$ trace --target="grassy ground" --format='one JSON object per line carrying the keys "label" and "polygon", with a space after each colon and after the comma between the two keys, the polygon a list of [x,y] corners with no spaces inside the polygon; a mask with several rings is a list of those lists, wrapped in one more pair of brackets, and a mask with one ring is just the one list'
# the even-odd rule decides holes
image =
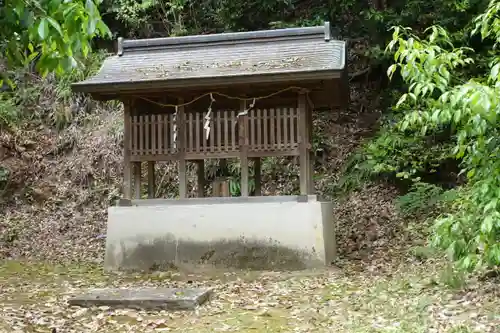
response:
{"label": "grassy ground", "polygon": [[[429,262],[424,264],[412,263],[401,264],[383,273],[377,269],[346,267],[341,269],[290,273],[256,272],[216,273],[205,275],[173,273],[155,273],[144,275],[106,275],[98,267],[62,267],[9,261],[0,263],[0,332],[49,332],[53,327],[58,332],[283,332],[343,332],[350,333],[379,332],[447,332],[451,333],[480,332],[500,332],[500,287],[497,281],[480,282],[472,280],[466,284],[446,273],[442,265]],[[106,308],[85,309],[68,307],[66,302],[69,297],[89,288],[112,286],[209,286],[215,288],[215,295],[211,301],[194,312],[157,312],[151,313],[129,310],[113,310]],[[456,286],[451,288],[442,282]]]}

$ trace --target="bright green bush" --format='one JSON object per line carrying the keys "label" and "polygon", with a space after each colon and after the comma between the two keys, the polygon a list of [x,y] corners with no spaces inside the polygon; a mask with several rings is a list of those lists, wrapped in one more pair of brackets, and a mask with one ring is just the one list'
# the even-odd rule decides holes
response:
{"label": "bright green bush", "polygon": [[[495,49],[486,54],[473,54],[472,50],[465,47],[455,47],[449,33],[443,28],[435,26],[428,29],[429,33],[425,39],[421,39],[408,29],[395,27],[392,40],[387,49],[394,52],[395,64],[389,68],[388,73],[391,77],[397,71],[409,86],[407,93],[403,94],[397,104],[414,107],[414,111],[407,112],[402,120],[397,123],[397,128],[402,132],[409,131],[424,133],[445,126],[453,128],[453,137],[455,141],[453,152],[454,156],[462,161],[463,172],[467,174],[468,184],[459,193],[449,213],[440,217],[436,222],[433,237],[433,244],[447,250],[460,267],[469,270],[485,265],[490,266],[500,265],[500,118],[500,54],[495,50],[500,41],[500,1],[492,0],[485,12],[475,19],[472,34],[480,33],[485,43],[491,41]],[[483,76],[473,77],[468,75],[467,68],[475,62],[474,57],[487,57],[491,70]]]}

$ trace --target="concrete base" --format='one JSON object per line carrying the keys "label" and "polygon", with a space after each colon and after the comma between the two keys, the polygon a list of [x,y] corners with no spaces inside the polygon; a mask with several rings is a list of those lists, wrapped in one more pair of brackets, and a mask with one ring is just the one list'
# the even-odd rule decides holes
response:
{"label": "concrete base", "polygon": [[67,302],[72,306],[91,307],[108,306],[114,308],[125,308],[141,310],[194,310],[198,306],[208,300],[212,292],[212,289],[189,289],[167,288],[144,288],[135,290],[121,289],[99,289],[93,290],[83,295],[74,297]]}
{"label": "concrete base", "polygon": [[163,270],[173,268],[188,268],[212,266],[242,269],[271,270],[297,270],[327,265],[334,261],[336,254],[332,203],[318,201],[315,196],[277,196],[271,197],[199,198],[195,199],[173,200],[156,199],[152,200],[121,201],[119,206],[109,208],[105,261],[105,270]]}

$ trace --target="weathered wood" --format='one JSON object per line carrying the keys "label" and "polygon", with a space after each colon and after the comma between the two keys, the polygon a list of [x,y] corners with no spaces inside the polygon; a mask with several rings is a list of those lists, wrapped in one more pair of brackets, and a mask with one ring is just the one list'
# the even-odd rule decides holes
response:
{"label": "weathered wood", "polygon": [[[248,144],[249,146],[248,137],[248,115],[241,115],[238,119],[238,129],[239,137],[240,157],[241,179],[241,196],[246,198],[249,194],[249,174],[248,151]],[[240,108],[240,112],[245,111],[246,107],[246,102],[241,100]]]}
{"label": "weathered wood", "polygon": [[144,115],[144,121],[145,135],[144,133],[145,141],[144,154],[152,154],[150,142],[151,137],[150,132],[150,123],[151,125],[150,115]]}
{"label": "weathered wood", "polygon": [[314,155],[312,149],[313,135],[312,130],[313,132],[313,125],[312,108],[308,101],[306,101],[307,131],[308,144],[307,148],[308,154],[308,194],[314,194],[315,190],[314,181]]}
{"label": "weathered wood", "polygon": [[197,181],[198,193],[198,197],[204,197],[205,179],[205,177],[204,160],[200,160],[196,162],[197,164]]}
{"label": "weathered wood", "polygon": [[134,162],[134,172],[133,170],[134,176],[134,188],[135,198],[137,199],[141,199],[141,169],[142,163],[140,162]]}
{"label": "weathered wood", "polygon": [[[241,154],[239,150],[233,150],[235,151],[221,152],[216,152],[212,153],[208,152],[198,153],[188,153],[182,154],[186,160],[215,159],[220,159],[239,158]],[[249,150],[247,154],[249,158],[258,157],[276,157],[295,156],[299,156],[300,152],[298,147],[277,151],[251,151]],[[179,155],[174,153],[174,154],[143,155],[137,156],[131,156],[131,162],[140,161],[179,161]]]}
{"label": "weathered wood", "polygon": [[155,185],[155,161],[148,161],[148,198],[151,199],[155,198],[155,190],[156,192]]}
{"label": "weathered wood", "polygon": [[131,130],[132,132],[131,116],[132,101],[128,99],[123,100],[124,108],[124,165],[123,194],[124,198],[129,200],[132,199],[132,167],[130,159],[132,148],[132,143]]}
{"label": "weathered wood", "polygon": [[263,150],[267,150],[269,147],[269,139],[268,120],[269,122],[268,115],[268,111],[269,110],[265,109],[263,111],[263,123],[264,127],[263,128],[262,147]]}
{"label": "weathered wood", "polygon": [[138,141],[137,153],[140,155],[144,155],[145,154],[144,149],[145,151],[144,138],[144,126],[145,128],[144,121],[144,116],[139,116],[138,119],[139,134]]}
{"label": "weathered wood", "polygon": [[[271,92],[275,92],[289,87],[290,83],[284,83],[274,84],[270,83],[264,84],[243,84],[233,85],[229,87],[224,84],[225,78],[221,85],[211,86],[207,88],[195,89],[151,89],[146,93],[141,93],[141,96],[163,103],[171,103],[175,104],[178,97],[182,97],[186,101],[190,101],[204,94],[215,91],[232,96],[241,96],[250,92],[250,96],[263,96],[267,95]],[[314,102],[315,107],[322,108],[332,108],[341,106],[349,94],[348,85],[345,81],[344,77],[348,78],[347,71],[344,71],[345,75],[339,78],[332,78],[332,80],[308,80],[302,81],[297,85],[305,89],[309,89],[311,98]],[[259,107],[263,108],[284,107],[296,106],[296,91],[290,90],[269,98],[258,101]],[[237,101],[225,98],[216,94],[214,95],[217,107],[229,109],[239,106]],[[195,107],[202,105],[205,109],[210,101],[209,95],[200,99],[198,103],[193,103]],[[143,112],[158,112],[159,107],[153,108],[149,107],[145,108],[140,107]],[[121,97],[133,96],[137,96],[137,91],[132,91],[129,93],[124,93]]]}
{"label": "weathered wood", "polygon": [[262,195],[261,186],[261,158],[255,158],[253,159],[254,163],[254,172],[255,192],[254,196],[260,196]]}
{"label": "weathered wood", "polygon": [[300,167],[300,195],[307,195],[309,191],[309,154],[307,149],[308,141],[307,118],[307,97],[305,93],[300,93],[298,97],[298,108],[299,116],[298,120],[299,126],[299,133]]}
{"label": "weathered wood", "polygon": [[[187,168],[185,156],[186,135],[185,134],[185,107],[180,105],[177,109],[177,113],[176,117],[177,123],[177,141],[179,168],[178,166],[179,188],[179,196],[181,199],[187,197]],[[178,103],[179,104],[185,103],[183,99],[179,98]]]}
{"label": "weathered wood", "polygon": [[230,196],[229,187],[229,181],[227,177],[218,177],[213,181],[212,186],[212,196],[215,197],[228,197]]}
{"label": "weathered wood", "polygon": [[284,111],[280,108],[276,109],[276,114],[277,120],[276,129],[277,145],[276,145],[278,149],[282,149],[284,148],[282,143],[283,141],[283,135],[281,130],[282,122],[282,111]]}
{"label": "weathered wood", "polygon": [[194,111],[192,111],[187,114],[188,116],[187,124],[188,140],[188,147],[187,151],[196,151],[196,149],[194,145],[195,132],[195,128]]}

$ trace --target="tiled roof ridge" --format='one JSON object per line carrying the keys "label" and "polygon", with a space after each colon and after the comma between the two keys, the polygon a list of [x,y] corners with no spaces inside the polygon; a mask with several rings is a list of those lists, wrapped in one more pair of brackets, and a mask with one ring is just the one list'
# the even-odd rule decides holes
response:
{"label": "tiled roof ridge", "polygon": [[308,38],[312,36],[324,35],[324,40],[327,42],[331,40],[331,28],[329,22],[325,22],[323,26],[292,28],[241,32],[223,33],[200,35],[143,39],[130,39],[118,38],[118,55],[120,56],[129,51],[146,51],[150,49],[187,46],[215,45],[219,45],[224,43],[233,42],[243,43],[248,42],[277,40],[301,38]]}

